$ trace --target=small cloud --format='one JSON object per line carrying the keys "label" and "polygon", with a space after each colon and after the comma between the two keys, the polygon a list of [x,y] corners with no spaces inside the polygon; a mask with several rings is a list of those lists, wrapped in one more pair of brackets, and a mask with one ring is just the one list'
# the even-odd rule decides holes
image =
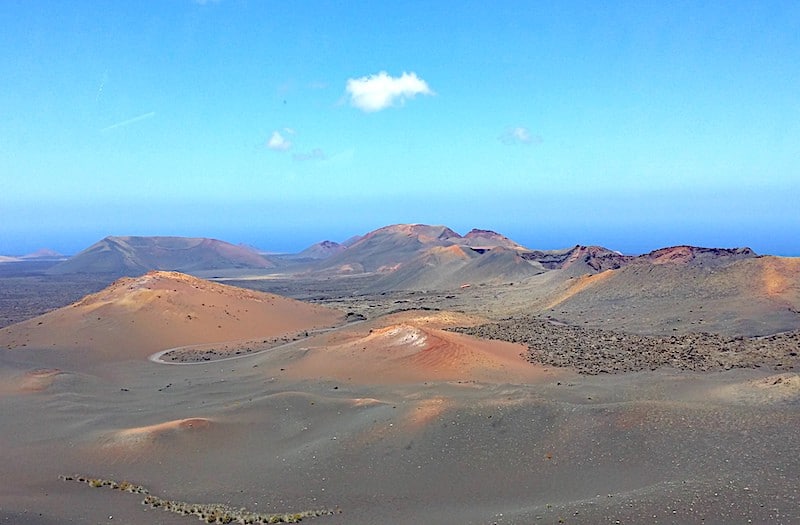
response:
{"label": "small cloud", "polygon": [[406,99],[414,98],[417,94],[428,95],[434,95],[428,84],[414,73],[404,73],[399,77],[392,77],[383,71],[375,75],[347,80],[346,90],[350,97],[351,105],[366,112],[375,112],[397,104],[402,105]]}
{"label": "small cloud", "polygon": [[293,160],[301,162],[306,161],[318,161],[327,159],[327,157],[323,150],[319,148],[316,148],[306,153],[297,153],[292,156]]}
{"label": "small cloud", "polygon": [[[278,131],[274,131],[265,145],[270,149],[276,151],[285,151],[289,150],[292,146],[292,142],[287,139]],[[284,131],[288,134],[294,134],[293,130],[289,129]]]}
{"label": "small cloud", "polygon": [[502,134],[498,137],[500,141],[507,145],[520,144],[524,144],[529,145],[542,143],[542,138],[538,135],[532,135],[528,128],[521,126],[517,126],[515,127],[510,127]]}

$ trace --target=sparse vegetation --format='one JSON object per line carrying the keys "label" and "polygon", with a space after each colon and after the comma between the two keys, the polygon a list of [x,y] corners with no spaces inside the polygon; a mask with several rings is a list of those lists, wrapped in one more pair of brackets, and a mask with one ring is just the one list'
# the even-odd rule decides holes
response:
{"label": "sparse vegetation", "polygon": [[141,504],[182,515],[195,515],[203,522],[211,524],[229,524],[233,523],[250,524],[299,523],[305,518],[332,515],[341,511],[328,509],[308,510],[291,513],[255,513],[243,508],[237,510],[225,504],[199,504],[165,499],[151,494],[145,487],[124,481],[120,482],[99,478],[95,478],[79,475],[63,475],[59,478],[65,481],[75,481],[85,483],[94,488],[106,487],[115,490],[146,495]]}

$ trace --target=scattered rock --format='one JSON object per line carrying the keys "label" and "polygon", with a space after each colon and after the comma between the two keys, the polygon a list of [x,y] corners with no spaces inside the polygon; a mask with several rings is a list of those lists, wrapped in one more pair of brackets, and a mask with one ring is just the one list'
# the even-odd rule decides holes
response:
{"label": "scattered rock", "polygon": [[532,362],[562,367],[571,367],[584,374],[617,373],[650,370],[665,366],[683,370],[704,371],[770,366],[775,369],[788,370],[800,365],[797,349],[800,344],[800,331],[782,333],[764,337],[745,338],[741,337],[731,338],[709,333],[693,333],[669,336],[648,336],[572,326],[526,316],[520,316],[494,323],[471,327],[458,327],[449,330],[489,339],[495,339],[525,344],[529,347],[525,358]]}

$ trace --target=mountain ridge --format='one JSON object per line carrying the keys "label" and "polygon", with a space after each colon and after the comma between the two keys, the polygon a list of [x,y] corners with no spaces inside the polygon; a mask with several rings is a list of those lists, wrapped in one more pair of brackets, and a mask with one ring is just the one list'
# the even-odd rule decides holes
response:
{"label": "mountain ridge", "polygon": [[378,276],[361,291],[368,292],[457,289],[463,285],[520,282],[542,273],[557,271],[557,281],[632,266],[674,265],[719,267],[737,260],[759,257],[751,248],[707,248],[684,245],[661,248],[642,255],[628,255],[597,245],[575,245],[569,248],[550,250],[530,249],[493,230],[474,228],[463,236],[447,226],[414,223],[388,225],[349,239],[342,243],[327,240],[315,244],[298,253],[269,257],[252,248],[209,238],[109,236],[48,270],[50,275],[79,274],[141,275],[151,270],[173,270],[211,277],[218,275],[240,275],[249,270],[321,278],[351,275]]}

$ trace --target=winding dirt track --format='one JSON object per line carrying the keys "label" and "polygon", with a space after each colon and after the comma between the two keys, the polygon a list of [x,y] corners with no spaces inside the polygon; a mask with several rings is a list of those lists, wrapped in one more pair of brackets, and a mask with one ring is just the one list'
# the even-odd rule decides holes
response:
{"label": "winding dirt track", "polygon": [[[324,333],[331,332],[356,325],[365,322],[361,320],[336,327],[320,329],[309,331],[307,336],[261,350],[228,357],[221,357],[217,359],[213,359],[193,361],[165,361],[161,359],[164,355],[174,351],[187,351],[208,345],[208,343],[181,346],[170,348],[151,354],[148,358],[149,361],[160,364],[173,365],[199,365],[232,360],[259,355],[267,352],[289,347],[307,340],[314,336]],[[215,342],[214,346],[237,345],[251,340],[240,341]]]}

